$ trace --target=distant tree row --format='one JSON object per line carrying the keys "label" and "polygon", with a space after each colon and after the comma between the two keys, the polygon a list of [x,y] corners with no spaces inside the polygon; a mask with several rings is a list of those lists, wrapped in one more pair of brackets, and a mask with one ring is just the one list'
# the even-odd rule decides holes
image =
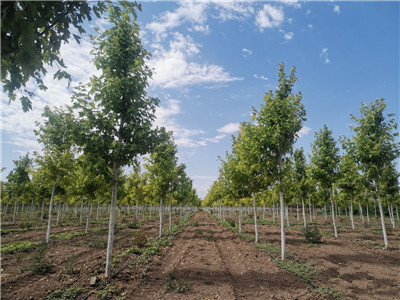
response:
{"label": "distant tree row", "polygon": [[[285,255],[285,207],[301,204],[304,226],[307,227],[305,203],[308,199],[310,209],[312,204],[323,208],[326,216],[327,204],[330,208],[335,237],[338,237],[335,214],[338,209],[348,209],[353,229],[354,203],[358,203],[358,209],[362,214],[362,208],[370,209],[373,205],[376,215],[376,202],[380,213],[385,248],[388,244],[384,217],[388,214],[394,227],[394,209],[397,214],[400,203],[399,173],[396,169],[396,160],[399,156],[399,148],[397,126],[392,114],[385,115],[385,99],[377,99],[369,104],[362,103],[360,117],[351,116],[356,125],[351,128],[355,134],[350,138],[340,137],[341,152],[331,132],[326,125],[315,134],[315,140],[312,145],[312,151],[307,162],[303,148],[292,149],[305,118],[305,111],[301,101],[301,93],[294,95],[291,90],[296,79],[295,68],[286,76],[283,62],[279,67],[279,85],[275,93],[269,91],[264,98],[264,103],[257,112],[253,107],[252,122],[242,122],[238,136],[233,137],[232,152],[221,159],[220,176],[214,183],[203,201],[202,206],[242,206],[243,202],[248,206],[253,199],[255,231],[255,241],[258,242],[256,207],[268,205],[275,207],[275,200],[279,198],[281,222],[282,259]],[[241,216],[239,211],[239,225]]]}

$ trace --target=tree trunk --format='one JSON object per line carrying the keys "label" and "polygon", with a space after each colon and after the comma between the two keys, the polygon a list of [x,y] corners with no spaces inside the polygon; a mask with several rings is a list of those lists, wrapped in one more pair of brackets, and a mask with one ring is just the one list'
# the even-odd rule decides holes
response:
{"label": "tree trunk", "polygon": [[257,221],[257,217],[256,200],[255,194],[256,193],[252,192],[253,202],[254,214],[254,218],[255,234],[255,243],[258,243],[258,232]]}
{"label": "tree trunk", "polygon": [[80,224],[82,224],[83,220],[83,195],[81,198],[80,216]]}
{"label": "tree trunk", "polygon": [[288,209],[289,211],[288,206],[286,206],[285,212],[286,216],[287,226],[290,227],[289,216]]}
{"label": "tree trunk", "polygon": [[349,212],[350,216],[351,224],[353,230],[355,229],[354,225],[353,210],[353,196],[351,193],[350,198],[350,207]]}
{"label": "tree trunk", "polygon": [[98,202],[97,209],[96,218],[96,222],[98,220],[99,214],[100,202]]}
{"label": "tree trunk", "polygon": [[159,237],[163,236],[162,235],[162,223],[163,209],[163,205],[162,207],[163,203],[162,198],[160,198],[160,202],[159,215]]}
{"label": "tree trunk", "polygon": [[136,196],[135,207],[135,221],[138,221],[138,201]]}
{"label": "tree trunk", "polygon": [[359,201],[358,205],[359,203],[359,209],[360,219],[362,220],[362,224],[364,224],[364,219],[363,214],[362,207]]}
{"label": "tree trunk", "polygon": [[304,227],[305,229],[307,225],[306,223],[306,219],[305,208],[304,199],[302,195],[302,209],[303,221]]}
{"label": "tree trunk", "polygon": [[312,219],[312,217],[311,204],[310,195],[309,197],[309,212],[310,222],[314,221]]}
{"label": "tree trunk", "polygon": [[91,214],[92,210],[92,202],[89,196],[88,199],[88,208],[87,217],[86,224],[85,233],[89,233],[88,232],[90,221]]}
{"label": "tree trunk", "polygon": [[41,215],[41,222],[43,222],[44,214],[44,207],[45,203],[44,200],[42,204]]}
{"label": "tree trunk", "polygon": [[58,201],[57,210],[57,215],[56,226],[60,225],[59,224],[60,216],[61,200],[61,196],[60,199],[59,203]]}
{"label": "tree trunk", "polygon": [[239,223],[238,221],[239,225],[238,224],[239,228],[239,233],[241,233],[241,227],[242,219],[241,221],[242,215],[242,205],[240,197],[239,199]]}
{"label": "tree trunk", "polygon": [[398,206],[396,204],[396,213],[398,222],[400,222],[399,214],[398,210]]}
{"label": "tree trunk", "polygon": [[34,202],[32,199],[31,204],[30,215],[30,219],[32,219],[34,211]]}
{"label": "tree trunk", "polygon": [[114,238],[115,213],[116,209],[117,191],[118,183],[118,166],[117,162],[113,162],[113,166],[112,195],[110,211],[109,227],[108,238],[107,248],[106,261],[106,265],[105,276],[109,278],[111,274],[112,254]]}
{"label": "tree trunk", "polygon": [[273,197],[273,224],[275,224],[275,201]]}
{"label": "tree trunk", "polygon": [[263,220],[265,220],[266,207],[265,206],[265,198],[263,201]]}
{"label": "tree trunk", "polygon": [[[281,239],[281,259],[284,260],[285,258],[285,250],[286,246],[285,231],[284,217],[285,213],[284,210],[285,204],[284,206],[283,189],[283,181],[281,175],[280,178],[280,193],[279,191],[280,199],[280,215]],[[281,161],[281,160],[279,160],[279,164],[280,174],[282,170]]]}
{"label": "tree trunk", "polygon": [[334,230],[334,235],[336,239],[338,236],[335,217],[335,212],[333,200],[333,189],[331,185],[330,192],[332,214],[332,218]]}
{"label": "tree trunk", "polygon": [[17,223],[16,222],[16,218],[18,210],[18,198],[15,202],[14,207],[13,220],[13,224]]}
{"label": "tree trunk", "polygon": [[299,222],[300,221],[299,216],[299,209],[298,200],[296,197],[296,214],[297,222]]}
{"label": "tree trunk", "polygon": [[328,217],[327,218],[327,213],[326,202],[324,202],[324,220],[327,221]]}
{"label": "tree trunk", "polygon": [[52,216],[53,204],[55,191],[56,185],[56,179],[55,182],[53,184],[51,196],[49,208],[48,224],[46,236],[46,243],[49,243],[50,239],[51,226]]}
{"label": "tree trunk", "polygon": [[24,203],[22,203],[21,211],[20,215],[22,219],[23,216],[24,208]]}
{"label": "tree trunk", "polygon": [[370,222],[369,217],[369,209],[367,204],[366,206],[366,210],[367,222],[369,223]]}
{"label": "tree trunk", "polygon": [[171,232],[172,228],[172,192],[170,192],[169,199],[169,229]]}
{"label": "tree trunk", "polygon": [[3,217],[6,216],[9,204],[9,203],[8,199],[6,205],[4,212]]}
{"label": "tree trunk", "polygon": [[378,182],[376,183],[377,193],[377,198],[381,220],[382,229],[384,240],[384,245],[386,249],[388,247],[388,243],[386,230],[384,216],[381,200],[380,193],[380,183]]}

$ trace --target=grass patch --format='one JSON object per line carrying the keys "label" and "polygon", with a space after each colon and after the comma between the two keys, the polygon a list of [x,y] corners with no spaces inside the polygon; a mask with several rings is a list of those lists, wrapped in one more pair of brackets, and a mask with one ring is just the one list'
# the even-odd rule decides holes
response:
{"label": "grass patch", "polygon": [[75,299],[77,298],[85,292],[85,289],[78,287],[71,287],[73,288],[65,289],[60,289],[56,290],[46,297],[45,300],[51,300],[55,299],[60,300],[58,299],[64,300]]}
{"label": "grass patch", "polygon": [[280,259],[276,259],[275,261],[277,262],[279,267],[292,273],[297,276],[303,281],[307,283],[311,283],[316,277],[318,273],[316,267],[310,263],[300,263],[286,260],[284,261]]}
{"label": "grass patch", "polygon": [[320,294],[325,297],[327,296],[331,296],[335,299],[343,299],[342,295],[341,295],[340,291],[339,291],[335,289],[326,288],[322,287],[317,287],[319,288],[311,289],[311,290]]}
{"label": "grass patch", "polygon": [[18,252],[26,252],[30,251],[38,245],[39,245],[40,242],[20,241],[16,241],[7,244],[3,244],[1,247],[1,252],[6,254],[10,254]]}
{"label": "grass patch", "polygon": [[56,240],[69,240],[77,236],[87,235],[86,234],[85,232],[71,232],[69,233],[61,233],[56,235],[52,235],[51,238],[51,239]]}
{"label": "grass patch", "polygon": [[165,280],[166,289],[165,289],[167,293],[172,292],[182,293],[182,294],[186,293],[190,291],[190,283],[186,281],[181,283],[179,283],[174,273],[169,273],[166,279]]}

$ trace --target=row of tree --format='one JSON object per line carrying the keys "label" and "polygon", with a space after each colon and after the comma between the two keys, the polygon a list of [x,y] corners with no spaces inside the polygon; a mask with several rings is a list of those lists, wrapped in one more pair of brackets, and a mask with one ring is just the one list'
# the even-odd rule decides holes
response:
{"label": "row of tree", "polygon": [[[153,71],[145,64],[151,54],[143,48],[139,35],[139,27],[136,22],[136,8],[140,9],[136,2],[121,1],[117,3],[108,3],[107,15],[112,27],[92,37],[94,63],[100,74],[92,76],[88,84],[80,84],[73,92],[71,99],[72,105],[64,108],[51,109],[46,106],[43,116],[44,120],[35,131],[39,141],[44,146],[41,153],[35,155],[36,168],[30,168],[33,161],[27,155],[15,162],[15,169],[9,174],[5,187],[10,198],[15,202],[36,197],[34,201],[50,196],[48,227],[46,239],[48,243],[50,237],[52,210],[56,194],[65,195],[64,199],[69,198],[86,197],[89,207],[92,200],[102,201],[106,195],[111,195],[110,215],[106,265],[106,276],[110,276],[114,235],[115,214],[117,201],[129,203],[134,199],[135,203],[160,201],[160,236],[162,227],[162,213],[163,201],[169,196],[170,227],[172,198],[180,204],[198,204],[199,200],[185,171],[185,164],[177,165],[177,150],[171,133],[154,125],[155,113],[159,100],[147,96],[146,89]],[[148,172],[140,173],[139,158],[145,154],[149,155],[144,166]],[[127,166],[135,166],[132,174],[124,176],[121,170]]]}
{"label": "row of tree", "polygon": [[[224,203],[241,207],[241,201],[250,195],[253,199],[255,231],[255,241],[258,242],[256,207],[268,201],[275,207],[275,199],[279,193],[281,225],[281,238],[282,260],[285,256],[285,206],[301,202],[304,225],[306,227],[305,206],[305,199],[313,199],[313,203],[323,207],[330,200],[332,221],[336,239],[337,235],[334,194],[349,209],[353,228],[353,201],[355,197],[359,203],[376,198],[379,208],[385,247],[388,246],[384,217],[385,213],[382,203],[382,196],[392,220],[394,204],[399,204],[399,174],[396,168],[396,160],[399,156],[399,143],[397,139],[397,125],[391,114],[385,116],[384,112],[386,105],[382,98],[368,104],[362,103],[360,118],[351,117],[356,124],[352,129],[355,135],[350,138],[342,137],[340,141],[342,148],[341,153],[331,132],[326,125],[316,133],[308,163],[303,148],[292,150],[305,118],[305,110],[301,102],[302,94],[293,95],[292,89],[296,79],[295,68],[292,68],[289,77],[285,74],[283,62],[278,68],[279,85],[275,93],[269,91],[264,98],[264,103],[259,110],[253,109],[252,122],[243,122],[237,137],[233,137],[232,152],[226,154],[225,158],[221,159],[220,175],[203,201],[203,206],[220,205]],[[239,210],[239,225],[241,215]],[[257,204],[257,194],[259,199]]]}

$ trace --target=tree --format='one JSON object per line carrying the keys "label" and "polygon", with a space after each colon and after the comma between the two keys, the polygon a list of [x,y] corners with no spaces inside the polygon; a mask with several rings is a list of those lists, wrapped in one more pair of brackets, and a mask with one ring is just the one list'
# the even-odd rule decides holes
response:
{"label": "tree", "polygon": [[293,67],[289,76],[285,75],[284,65],[283,61],[279,66],[278,72],[279,80],[279,85],[274,95],[271,89],[264,97],[264,102],[259,111],[253,109],[253,114],[252,119],[256,121],[259,132],[260,146],[260,153],[263,161],[262,165],[268,168],[268,172],[278,179],[280,188],[281,224],[281,243],[282,259],[285,259],[285,241],[283,180],[284,175],[283,166],[285,156],[292,151],[293,145],[297,138],[303,123],[306,119],[305,117],[306,113],[303,105],[301,102],[302,96],[300,92],[295,96],[292,92],[293,86],[297,78],[295,74],[295,68]]}
{"label": "tree", "polygon": [[139,35],[139,27],[136,22],[135,3],[120,2],[119,6],[109,6],[109,19],[113,26],[94,38],[94,65],[103,73],[99,76],[93,76],[87,87],[82,86],[76,92],[73,97],[74,106],[79,114],[78,128],[81,132],[78,142],[85,154],[103,160],[111,171],[108,175],[112,182],[112,192],[105,276],[111,276],[112,251],[114,236],[115,211],[117,198],[118,178],[118,172],[119,168],[133,163],[138,155],[149,153],[154,147],[157,139],[156,130],[152,128],[155,110],[158,103],[157,99],[147,97],[146,90],[152,72],[145,62],[150,57],[150,53],[143,48]]}
{"label": "tree", "polygon": [[389,167],[398,156],[400,152],[400,143],[396,141],[396,137],[398,137],[397,126],[392,114],[384,115],[386,105],[383,98],[376,100],[367,105],[363,102],[360,110],[361,116],[358,118],[352,115],[352,119],[358,124],[352,128],[355,133],[353,140],[356,150],[356,156],[367,179],[374,183],[376,190],[385,247],[388,247],[388,243],[381,197],[381,183],[384,170]]}
{"label": "tree", "polygon": [[47,105],[42,115],[45,119],[43,124],[36,124],[39,128],[33,132],[38,136],[38,141],[44,145],[43,154],[37,156],[36,161],[40,167],[41,176],[52,189],[49,209],[48,226],[46,236],[46,242],[49,243],[50,238],[53,204],[56,187],[60,185],[65,176],[69,173],[74,159],[73,146],[73,116],[71,112],[56,107],[53,112]]}
{"label": "tree", "polygon": [[[47,72],[45,64],[56,64],[59,68],[53,77],[59,79],[68,79],[68,86],[71,81],[71,76],[64,70],[66,67],[59,54],[62,43],[68,43],[71,33],[77,42],[80,42],[81,36],[85,31],[82,24],[87,20],[91,21],[93,12],[99,19],[105,11],[106,5],[100,1],[92,6],[84,1],[66,1],[1,1],[1,56],[2,60],[1,75],[1,80],[4,85],[4,92],[8,93],[9,101],[16,100],[16,91],[23,89],[24,94],[20,99],[24,113],[32,108],[31,98],[35,95],[25,87],[29,80],[33,79],[40,90],[47,90],[42,78]],[[78,31],[79,35],[72,33]]]}
{"label": "tree", "polygon": [[302,147],[300,148],[295,150],[294,155],[295,180],[295,184],[299,195],[300,195],[302,203],[302,209],[303,223],[305,228],[307,227],[306,222],[305,207],[304,198],[306,195],[308,190],[307,181],[306,165],[306,161],[303,148]]}
{"label": "tree", "polygon": [[337,238],[337,230],[335,216],[335,212],[333,200],[333,184],[337,178],[339,159],[338,148],[336,147],[336,143],[332,135],[332,131],[328,129],[326,125],[319,132],[315,133],[315,140],[312,145],[311,168],[312,175],[319,183],[323,189],[330,189],[331,211],[335,238]]}
{"label": "tree", "polygon": [[7,187],[9,194],[15,197],[13,220],[14,225],[15,224],[18,204],[18,200],[27,190],[28,186],[30,182],[29,174],[29,170],[32,166],[32,160],[29,156],[29,152],[25,156],[21,157],[17,160],[13,161],[15,166],[13,170],[9,174],[7,177],[8,181]]}
{"label": "tree", "polygon": [[173,190],[173,186],[177,180],[177,159],[176,155],[177,151],[176,146],[172,137],[172,132],[166,132],[164,128],[162,128],[160,136],[160,142],[154,149],[150,155],[148,161],[149,163],[144,165],[150,174],[150,181],[157,190],[157,194],[160,198],[160,222],[159,235],[161,238],[162,232],[162,212],[163,202],[169,193],[169,223],[171,228],[172,224],[171,215],[171,201]]}
{"label": "tree", "polygon": [[354,195],[360,190],[361,183],[361,175],[359,174],[357,162],[356,161],[354,145],[352,143],[350,139],[343,138],[341,141],[342,147],[345,152],[345,154],[341,156],[338,176],[339,180],[338,184],[341,190],[350,197],[349,213],[353,231],[354,229],[353,206]]}

